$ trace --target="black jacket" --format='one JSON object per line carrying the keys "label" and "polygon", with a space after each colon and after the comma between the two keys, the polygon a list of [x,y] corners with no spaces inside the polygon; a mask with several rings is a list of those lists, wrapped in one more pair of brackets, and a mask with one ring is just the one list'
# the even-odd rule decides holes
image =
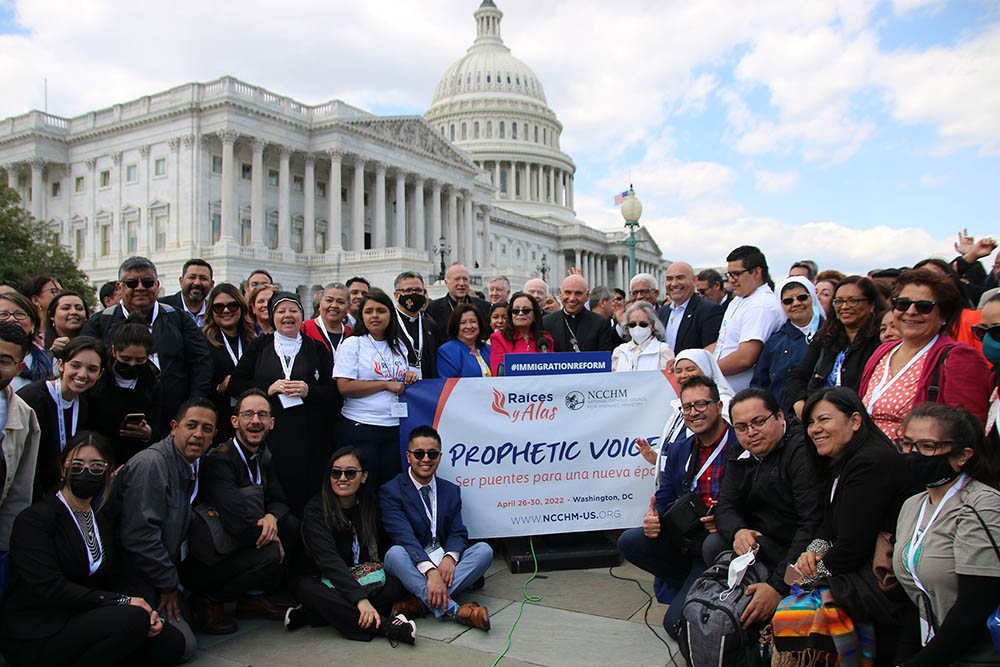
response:
{"label": "black jacket", "polygon": [[[703,348],[717,341],[718,336],[724,311],[723,307],[693,293],[685,309],[683,318],[679,326],[675,343],[673,350],[675,354],[686,349],[697,348]],[[663,305],[656,313],[662,324],[666,328],[672,304]]]}
{"label": "black jacket", "polygon": [[[235,443],[231,439],[215,448],[201,460],[199,479],[199,499],[208,503],[218,514],[224,530],[244,546],[254,546],[262,531],[256,522],[262,517],[248,509],[239,490],[253,485],[248,467],[241,458]],[[271,454],[266,446],[259,449],[256,457],[263,493],[265,512],[274,515],[279,522],[289,511],[285,495],[274,469]]]}
{"label": "black jacket", "polygon": [[[40,500],[46,493],[54,492],[61,476],[59,461],[62,450],[59,439],[57,407],[50,395],[45,380],[39,380],[21,388],[17,393],[34,411],[38,419],[40,434],[36,463],[33,493],[33,501]],[[67,443],[75,434],[90,428],[91,418],[87,392],[78,397],[79,407],[76,432],[72,431],[72,410],[65,411],[64,415]]]}
{"label": "black jacket", "polygon": [[[221,393],[215,390],[227,376],[231,376],[236,367],[224,344],[220,342],[219,347],[208,343],[208,348],[212,366],[211,389],[209,395],[215,404],[218,415],[217,432],[213,442],[217,445],[233,437],[234,432],[229,418],[233,413],[234,408],[231,400],[238,396],[227,389],[226,393]],[[250,343],[244,342],[242,348],[244,352],[248,349]],[[239,355],[239,345],[233,351]],[[225,335],[219,332],[220,337]]]}
{"label": "black jacket", "polygon": [[[430,315],[438,327],[440,341],[447,339],[447,325],[451,314],[457,304],[448,293],[443,296],[430,301],[425,310],[425,314]],[[490,306],[489,302],[469,294],[466,298],[466,301],[474,304],[480,309],[484,317],[488,323],[489,318]]]}
{"label": "black jacket", "polygon": [[14,522],[10,542],[11,571],[2,624],[2,636],[8,640],[24,640],[41,639],[58,634],[75,615],[98,607],[118,604],[119,593],[115,592],[117,568],[116,539],[113,524],[98,511],[94,514],[101,540],[103,557],[99,569],[90,575],[87,548],[71,514],[54,493],[50,493],[20,514]]}
{"label": "black jacket", "polygon": [[[152,326],[154,341],[153,353],[157,354],[163,390],[163,405],[160,428],[163,433],[168,429],[170,419],[174,418],[177,410],[183,402],[190,398],[210,395],[211,388],[212,365],[206,340],[189,315],[161,302],[158,315]],[[113,333],[126,319],[120,305],[115,305],[90,317],[80,333],[102,339],[106,347],[110,348]]]}
{"label": "black jacket", "polygon": [[727,463],[716,512],[718,531],[730,546],[737,531],[744,528],[758,531],[786,549],[784,557],[777,563],[767,563],[770,573],[767,583],[784,595],[789,587],[784,583],[785,565],[794,563],[815,536],[823,519],[823,489],[817,484],[806,450],[807,445],[801,426],[794,420],[789,419],[785,434],[776,449],[761,461],[738,446],[730,448],[730,458]]}
{"label": "black jacket", "polygon": [[[114,376],[113,363],[106,365],[104,373],[92,389],[87,392],[89,400],[91,428],[105,435],[111,443],[115,456],[115,466],[123,465],[137,452],[166,436],[161,415],[162,403],[162,388],[159,371],[153,364],[148,363],[141,367],[134,389],[119,387]],[[143,413],[151,429],[151,436],[147,441],[120,436],[119,431],[126,414]]]}
{"label": "black jacket", "polygon": [[[814,339],[800,363],[789,371],[785,395],[786,406],[780,406],[784,409],[789,409],[800,400],[808,400],[809,396],[826,386],[826,380],[833,369],[837,355],[840,350]],[[841,368],[841,385],[858,391],[866,363],[880,344],[879,333],[877,328],[870,339],[857,340],[848,350]]]}
{"label": "black jacket", "polygon": [[620,343],[616,331],[607,318],[583,308],[577,315],[568,315],[562,310],[545,315],[542,320],[543,329],[551,335],[554,342],[555,352],[573,352],[572,337],[574,333],[580,351],[610,351]]}
{"label": "black jacket", "polygon": [[[422,323],[423,335],[423,344],[420,361],[421,379],[437,378],[436,360],[438,347],[447,337],[443,327],[432,317],[425,313],[418,321]],[[410,324],[413,329],[400,332],[399,338],[403,341],[407,349],[408,361],[411,367],[417,367],[417,356],[414,347],[421,345],[416,321],[411,321],[408,315],[397,310],[398,315],[397,322],[401,329]],[[413,338],[413,342],[408,338],[407,333]],[[404,323],[399,323],[401,318]]]}

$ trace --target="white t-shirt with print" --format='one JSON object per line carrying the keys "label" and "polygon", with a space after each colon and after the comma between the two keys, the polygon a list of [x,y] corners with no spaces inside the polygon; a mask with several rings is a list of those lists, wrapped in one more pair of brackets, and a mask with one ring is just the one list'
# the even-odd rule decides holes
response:
{"label": "white t-shirt with print", "polygon": [[[402,382],[405,374],[409,367],[406,356],[394,353],[386,341],[376,341],[370,336],[351,336],[344,340],[338,348],[333,376],[365,381],[374,381],[381,380]],[[364,424],[380,426],[399,426],[399,418],[390,416],[391,405],[397,397],[389,391],[383,390],[371,395],[358,398],[344,396],[342,412],[344,418]]]}
{"label": "white t-shirt with print", "polygon": [[[734,297],[732,303],[726,311],[722,321],[715,350],[715,359],[719,360],[735,351],[742,342],[757,340],[763,343],[784,323],[786,316],[772,289],[765,283],[747,297]],[[736,392],[749,387],[755,367],[751,366],[748,370],[725,377]]]}

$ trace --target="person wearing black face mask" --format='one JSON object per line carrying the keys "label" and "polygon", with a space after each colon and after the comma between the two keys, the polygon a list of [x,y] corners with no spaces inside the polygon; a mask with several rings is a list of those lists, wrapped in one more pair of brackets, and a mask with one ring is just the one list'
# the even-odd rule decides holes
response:
{"label": "person wearing black face mask", "polygon": [[109,439],[117,461],[122,464],[147,445],[163,437],[159,430],[162,393],[159,370],[148,361],[153,347],[153,338],[145,324],[129,321],[117,328],[112,339],[112,348],[106,366],[106,371],[88,394],[94,415],[92,425]]}
{"label": "person wearing black face mask", "polygon": [[424,281],[419,273],[407,271],[398,275],[394,282],[394,297],[397,303],[397,318],[403,334],[402,338],[406,344],[410,368],[417,372],[421,379],[437,378],[436,361],[436,351],[441,342],[441,330],[438,323],[429,315],[422,312],[427,302]]}
{"label": "person wearing black face mask", "polygon": [[1000,541],[1000,494],[988,462],[982,457],[983,431],[980,422],[965,410],[943,404],[926,403],[916,407],[903,422],[903,435],[895,442],[918,483],[926,488],[904,502],[897,523],[892,569],[913,605],[909,608],[896,656],[896,664],[914,667],[949,664],[999,665],[1000,661],[990,642],[985,621],[1000,599],[1000,555],[989,540]]}
{"label": "person wearing black face mask", "polygon": [[44,497],[19,515],[14,524],[10,545],[12,571],[4,615],[0,623],[0,647],[6,660],[13,665],[97,664],[106,665],[176,665],[184,655],[184,637],[175,626],[165,626],[159,616],[142,598],[129,596],[117,575],[119,562],[114,522],[105,516],[96,498],[105,493],[114,461],[107,441],[94,432],[82,431],[66,445],[61,463],[63,481],[59,490]]}

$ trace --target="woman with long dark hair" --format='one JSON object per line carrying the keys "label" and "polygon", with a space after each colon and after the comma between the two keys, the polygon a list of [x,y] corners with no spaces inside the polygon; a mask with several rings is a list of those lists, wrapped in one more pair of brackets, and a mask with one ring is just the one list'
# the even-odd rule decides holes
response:
{"label": "woman with long dark hair", "polygon": [[367,460],[362,450],[352,447],[342,447],[332,455],[326,467],[328,478],[321,490],[306,507],[302,523],[302,536],[307,554],[315,565],[315,573],[301,578],[296,586],[296,596],[301,604],[286,613],[285,626],[290,631],[307,624],[314,626],[333,625],[348,639],[368,641],[381,634],[392,641],[415,642],[415,623],[401,613],[393,613],[395,604],[407,598],[408,594],[398,579],[385,572],[381,562],[390,543],[380,524],[378,502],[369,475]]}
{"label": "woman with long dark hair", "polygon": [[44,343],[44,329],[41,325],[46,315],[51,300],[64,289],[58,279],[50,275],[37,275],[27,280],[22,287],[21,292],[33,305],[38,323],[35,342],[41,347]]}
{"label": "woman with long dark hair", "polygon": [[526,292],[516,292],[511,297],[507,320],[502,330],[494,332],[490,338],[490,366],[492,375],[502,374],[499,370],[507,353],[519,353],[550,352],[554,350],[554,340],[542,327],[542,310],[537,300]]}
{"label": "woman with long dark hair", "polygon": [[219,416],[215,444],[226,441],[233,436],[233,428],[229,419],[222,416],[231,415],[237,394],[229,392],[230,378],[245,350],[257,335],[248,305],[239,289],[231,283],[220,283],[213,288],[208,297],[203,332],[208,343],[213,366],[212,384],[215,389],[212,397]]}
{"label": "woman with long dark hair", "polygon": [[52,376],[52,363],[49,355],[40,343],[37,335],[41,328],[41,319],[34,304],[25,296],[17,292],[0,293],[0,321],[10,321],[21,327],[31,339],[30,353],[24,356],[22,372],[12,379],[10,385],[15,392],[35,381],[43,380]]}
{"label": "woman with long dark hair", "polygon": [[357,447],[366,453],[375,486],[379,487],[402,471],[399,440],[399,416],[401,412],[399,398],[407,385],[416,381],[418,376],[410,367],[393,303],[384,291],[374,287],[363,297],[359,307],[359,315],[351,336],[342,342],[338,350],[334,373],[339,391],[344,397],[342,416],[337,428],[338,445]]}
{"label": "woman with long dark hair", "polygon": [[76,292],[65,290],[59,293],[49,302],[44,323],[44,347],[54,356],[73,338],[77,336],[90,316],[90,310],[83,298]]}

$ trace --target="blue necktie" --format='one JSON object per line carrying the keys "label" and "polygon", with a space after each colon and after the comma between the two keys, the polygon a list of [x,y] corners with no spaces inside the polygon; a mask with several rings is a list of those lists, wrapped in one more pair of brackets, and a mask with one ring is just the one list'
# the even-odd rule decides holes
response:
{"label": "blue necktie", "polygon": [[431,490],[429,485],[421,487],[420,493],[428,511],[433,514],[433,508],[431,502]]}

